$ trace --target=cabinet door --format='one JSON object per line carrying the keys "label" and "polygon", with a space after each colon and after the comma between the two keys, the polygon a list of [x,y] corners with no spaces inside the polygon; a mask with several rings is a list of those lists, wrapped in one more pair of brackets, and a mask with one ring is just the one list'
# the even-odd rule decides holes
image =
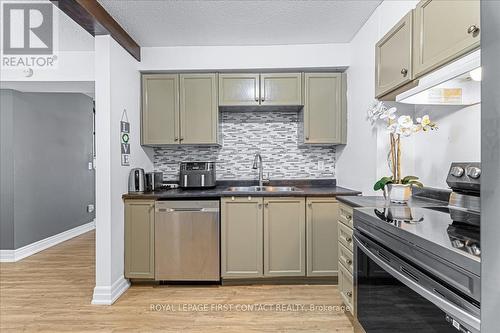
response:
{"label": "cabinet door", "polygon": [[152,74],[142,76],[142,136],[142,144],[147,145],[174,144],[178,143],[179,135],[179,97],[178,74]]}
{"label": "cabinet door", "polygon": [[125,202],[125,278],[154,279],[154,207],[155,201],[131,200]]}
{"label": "cabinet door", "polygon": [[346,268],[342,264],[339,267],[339,292],[345,305],[349,307],[351,314],[355,315],[355,310],[353,306],[354,304],[353,300],[354,300],[353,294],[354,290],[353,285],[353,277]]}
{"label": "cabinet door", "polygon": [[301,73],[267,73],[265,74],[261,74],[260,79],[260,91],[261,105],[278,105],[282,106],[291,105],[302,105],[302,90],[301,86],[302,84]]}
{"label": "cabinet door", "polygon": [[236,74],[230,73],[232,74],[219,74],[219,106],[232,106],[259,105],[260,96],[259,95],[259,74],[246,73]]}
{"label": "cabinet door", "polygon": [[479,30],[480,20],[480,0],[458,0],[454,1],[440,0],[423,0],[418,3],[415,10],[414,31],[414,51],[413,62],[414,76],[418,77],[475,49],[480,46],[480,34]]}
{"label": "cabinet door", "polygon": [[376,96],[377,98],[395,89],[412,80],[412,11],[411,11],[396,24],[376,45]]}
{"label": "cabinet door", "polygon": [[264,276],[305,276],[305,198],[264,198]]}
{"label": "cabinet door", "polygon": [[307,276],[337,276],[339,255],[337,223],[339,212],[339,205],[335,198],[307,198],[307,212],[306,227],[307,243]]}
{"label": "cabinet door", "polygon": [[217,74],[180,74],[180,143],[185,144],[217,144],[217,139],[218,116],[217,95]]}
{"label": "cabinet door", "polygon": [[336,144],[345,143],[346,112],[345,107],[345,74],[337,73],[305,73],[304,80],[305,80],[304,109],[304,143],[309,144]]}
{"label": "cabinet door", "polygon": [[250,278],[263,276],[263,225],[262,198],[223,198],[221,201],[221,274],[223,278]]}

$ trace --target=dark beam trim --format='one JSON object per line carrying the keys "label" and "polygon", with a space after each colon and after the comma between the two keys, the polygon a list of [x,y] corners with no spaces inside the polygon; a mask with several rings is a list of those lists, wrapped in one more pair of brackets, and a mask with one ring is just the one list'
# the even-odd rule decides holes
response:
{"label": "dark beam trim", "polygon": [[126,50],[136,59],[139,61],[141,60],[141,54],[140,47],[133,39],[96,0],[49,0],[93,36],[100,35],[110,35]]}

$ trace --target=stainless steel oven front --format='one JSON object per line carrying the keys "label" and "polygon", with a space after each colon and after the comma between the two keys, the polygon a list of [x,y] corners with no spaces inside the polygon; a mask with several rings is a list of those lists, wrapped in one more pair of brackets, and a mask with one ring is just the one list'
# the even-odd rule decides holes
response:
{"label": "stainless steel oven front", "polygon": [[354,273],[354,299],[357,319],[367,333],[396,333],[404,332],[411,333],[415,332],[436,333],[479,332],[480,328],[479,314],[480,310],[480,305],[472,299],[462,294],[449,285],[435,278],[413,263],[395,253],[388,244],[383,245],[368,234],[355,230],[354,235],[354,254],[355,258]]}

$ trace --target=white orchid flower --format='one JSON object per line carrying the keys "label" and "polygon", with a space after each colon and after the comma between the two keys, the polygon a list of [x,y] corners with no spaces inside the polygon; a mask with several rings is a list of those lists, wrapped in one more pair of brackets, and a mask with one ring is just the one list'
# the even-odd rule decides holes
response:
{"label": "white orchid flower", "polygon": [[398,110],[394,107],[391,107],[393,108],[383,110],[382,114],[380,115],[380,119],[385,119],[387,118],[392,120],[396,118],[395,112]]}
{"label": "white orchid flower", "polygon": [[403,128],[407,128],[407,129],[411,128],[414,124],[412,119],[411,117],[407,115],[403,115],[398,118],[398,124]]}
{"label": "white orchid flower", "polygon": [[429,115],[425,115],[421,118],[417,118],[417,122],[423,126],[427,126],[431,123]]}

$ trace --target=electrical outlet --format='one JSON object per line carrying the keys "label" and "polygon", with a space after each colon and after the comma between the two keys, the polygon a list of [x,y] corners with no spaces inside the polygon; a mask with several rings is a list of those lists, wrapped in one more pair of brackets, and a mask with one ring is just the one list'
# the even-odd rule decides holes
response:
{"label": "electrical outlet", "polygon": [[87,205],[87,211],[88,213],[92,213],[93,212],[95,208],[94,204],[91,204]]}
{"label": "electrical outlet", "polygon": [[319,171],[323,171],[324,169],[324,161],[320,160],[319,159],[317,166],[317,167]]}

